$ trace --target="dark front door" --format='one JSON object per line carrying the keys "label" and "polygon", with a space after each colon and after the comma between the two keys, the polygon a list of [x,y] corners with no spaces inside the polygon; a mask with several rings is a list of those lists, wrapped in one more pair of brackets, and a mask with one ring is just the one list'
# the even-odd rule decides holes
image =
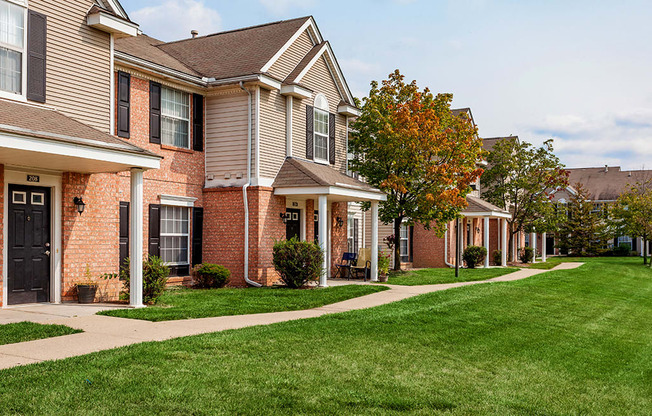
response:
{"label": "dark front door", "polygon": [[300,239],[301,224],[300,221],[300,210],[296,209],[290,209],[286,209],[286,214],[288,214],[286,225],[286,235],[287,241],[294,237]]}
{"label": "dark front door", "polygon": [[49,302],[50,276],[50,188],[45,188],[20,185],[9,185],[8,196],[8,304],[16,304],[42,302]]}
{"label": "dark front door", "polygon": [[554,253],[554,249],[555,241],[554,236],[547,235],[546,238],[546,254],[549,255],[553,255]]}

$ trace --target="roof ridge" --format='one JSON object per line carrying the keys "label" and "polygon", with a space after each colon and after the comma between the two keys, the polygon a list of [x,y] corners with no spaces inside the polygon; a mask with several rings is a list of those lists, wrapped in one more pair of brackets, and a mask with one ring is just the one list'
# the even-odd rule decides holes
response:
{"label": "roof ridge", "polygon": [[181,39],[164,43],[164,45],[168,45],[178,43],[194,40],[227,34],[232,33],[244,31],[269,26],[285,23],[292,22],[299,20],[313,18],[312,14],[307,16],[299,17],[298,18],[288,19],[271,22],[240,28],[217,32],[202,36],[198,36],[194,38],[189,38]]}

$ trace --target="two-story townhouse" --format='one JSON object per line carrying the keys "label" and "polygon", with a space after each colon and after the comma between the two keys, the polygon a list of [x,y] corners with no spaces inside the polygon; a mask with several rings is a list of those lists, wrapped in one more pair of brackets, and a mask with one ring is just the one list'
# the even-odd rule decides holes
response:
{"label": "two-story townhouse", "polygon": [[[312,16],[201,36],[167,43],[143,35],[117,40],[115,59],[116,79],[124,81],[116,101],[118,134],[137,145],[163,155],[162,151],[175,152],[168,168],[166,156],[159,171],[150,176],[174,174],[175,164],[196,164],[198,177],[193,176],[192,185],[201,184],[201,195],[190,194],[181,189],[160,188],[145,192],[149,207],[144,226],[148,252],[183,267],[184,273],[191,265],[203,260],[224,265],[232,271],[231,285],[270,285],[278,279],[272,264],[272,248],[275,241],[293,237],[320,243],[325,250],[323,286],[335,263],[347,248],[347,204],[352,201],[371,201],[373,211],[384,194],[346,175],[348,122],[358,111],[331,47],[323,38]],[[200,204],[201,223],[185,228],[183,233],[165,228],[163,216],[168,215],[172,201],[186,203],[187,218],[194,218]],[[171,258],[164,254],[172,249]],[[378,266],[373,259],[372,269]]]}
{"label": "two-story townhouse", "polygon": [[[135,36],[139,30],[116,0],[77,0],[64,2],[51,0],[0,0],[0,150],[0,246],[3,252],[0,267],[0,302],[3,306],[36,302],[57,302],[74,297],[76,281],[84,280],[86,268],[95,276],[118,271],[119,201],[123,199],[121,192],[138,206],[143,196],[142,179],[145,171],[159,168],[161,156],[115,137],[112,123],[114,88],[112,64],[114,42],[120,38]],[[142,235],[142,209],[132,209],[129,214],[132,234]],[[115,298],[121,285],[118,281],[107,281],[102,288],[102,297]],[[135,260],[132,275],[137,285],[141,276],[139,260]],[[141,245],[132,245],[131,258],[141,259],[143,251]],[[122,174],[131,185],[121,191],[116,180]],[[143,302],[136,297],[131,303],[137,305]]]}

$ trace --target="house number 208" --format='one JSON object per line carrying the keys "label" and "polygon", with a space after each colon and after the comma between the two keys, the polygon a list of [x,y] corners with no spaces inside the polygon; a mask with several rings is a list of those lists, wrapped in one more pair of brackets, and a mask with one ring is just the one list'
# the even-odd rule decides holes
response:
{"label": "house number 208", "polygon": [[37,175],[27,175],[27,182],[40,182],[40,177]]}

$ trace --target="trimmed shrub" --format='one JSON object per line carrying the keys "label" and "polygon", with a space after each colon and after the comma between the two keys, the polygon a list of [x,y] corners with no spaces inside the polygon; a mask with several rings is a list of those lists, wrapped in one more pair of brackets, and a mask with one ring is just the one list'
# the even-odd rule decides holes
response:
{"label": "trimmed shrub", "polygon": [[220,288],[225,286],[229,281],[231,273],[226,267],[220,265],[208,263],[204,263],[193,268],[193,286],[196,288]]}
{"label": "trimmed shrub", "polygon": [[475,268],[479,264],[483,262],[487,254],[487,251],[485,247],[471,245],[466,248],[463,253],[463,258],[468,268]]}
{"label": "trimmed shrub", "polygon": [[290,288],[300,288],[310,281],[317,281],[322,271],[322,264],[324,255],[320,247],[315,242],[300,241],[295,237],[289,240],[279,241],[274,244],[273,249],[273,264],[285,285]]}
{"label": "trimmed shrub", "polygon": [[498,249],[499,250],[494,250],[493,254],[492,252],[493,261],[495,265],[501,265],[502,261],[502,250]]}
{"label": "trimmed shrub", "polygon": [[631,249],[630,245],[626,244],[620,244],[619,246],[614,248],[613,251],[613,255],[619,257],[623,257],[630,256],[631,254]]}
{"label": "trimmed shrub", "polygon": [[534,256],[534,252],[532,247],[524,247],[521,251],[519,257],[522,263],[529,263],[533,260]]}
{"label": "trimmed shrub", "polygon": [[[143,302],[146,304],[155,304],[164,291],[170,272],[169,267],[164,263],[160,257],[154,256],[150,256],[147,260],[143,262]],[[123,280],[123,293],[121,293],[121,299],[128,299],[130,286],[130,270],[129,268],[130,262],[128,258],[120,272],[120,279]]]}

